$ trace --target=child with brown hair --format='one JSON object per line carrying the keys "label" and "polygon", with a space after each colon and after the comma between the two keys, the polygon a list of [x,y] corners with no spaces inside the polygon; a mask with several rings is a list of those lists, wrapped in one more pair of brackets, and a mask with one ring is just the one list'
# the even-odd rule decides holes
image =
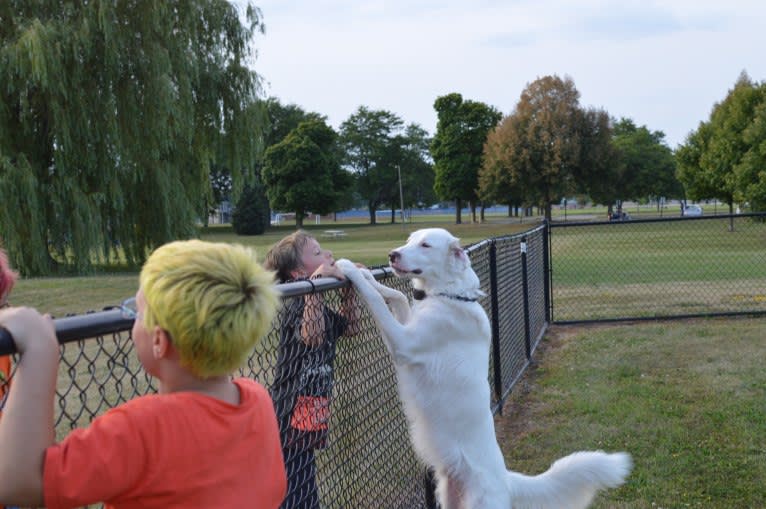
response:
{"label": "child with brown hair", "polygon": [[51,319],[28,308],[0,309],[0,326],[11,332],[20,358],[0,429],[0,504],[70,508],[103,501],[107,508],[143,508],[278,507],[285,495],[286,480],[273,404],[265,388],[251,379],[230,377],[270,327],[279,302],[272,275],[259,266],[250,248],[191,240],[166,244],[152,253],[141,271],[137,296],[122,304],[123,315],[134,319],[132,338],[138,359],[147,373],[159,380],[159,393],[138,397],[99,416],[87,428],[75,430],[59,443],[54,442],[53,404],[60,351]]}
{"label": "child with brown hair", "polygon": [[[288,482],[287,494],[282,509],[312,509],[320,507],[316,479],[315,450],[326,446],[330,413],[329,407],[333,383],[333,372],[337,338],[355,333],[358,329],[361,309],[355,300],[355,295],[349,287],[341,290],[341,304],[339,312],[329,309],[321,293],[313,293],[287,301],[281,323],[279,351],[275,379],[271,391],[279,423]],[[335,265],[332,252],[322,248],[317,240],[304,230],[299,230],[282,239],[267,252],[263,266],[275,272],[280,283],[299,280],[313,280],[323,277],[346,278]]]}

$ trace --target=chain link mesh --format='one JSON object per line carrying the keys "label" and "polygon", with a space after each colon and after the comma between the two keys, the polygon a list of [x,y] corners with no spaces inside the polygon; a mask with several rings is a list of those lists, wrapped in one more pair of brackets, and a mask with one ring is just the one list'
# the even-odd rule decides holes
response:
{"label": "chain link mesh", "polygon": [[[358,300],[361,316],[353,333],[339,336],[335,345],[330,396],[329,426],[320,446],[313,448],[316,465],[316,485],[321,508],[372,507],[409,509],[433,506],[424,488],[425,468],[416,458],[409,442],[408,429],[398,397],[393,366],[372,317]],[[61,440],[73,428],[86,426],[96,416],[135,397],[157,391],[156,382],[143,371],[134,353],[128,325],[120,332],[94,337],[87,327],[62,346],[56,397],[56,436]],[[494,385],[496,366],[500,371],[501,387],[495,388],[494,407],[501,407],[502,400],[528,364],[525,348],[524,306],[520,244],[522,235],[484,241],[466,249],[486,295],[480,301],[492,319],[492,301],[497,302],[499,333],[494,339],[500,359],[490,358],[490,383]],[[268,388],[276,399],[281,393],[274,387],[281,363],[291,356],[282,342],[282,328],[296,302],[313,291],[320,293],[327,309],[341,311],[345,282],[293,283],[290,292],[283,290],[283,305],[269,334],[261,341],[238,374],[255,379]],[[529,289],[537,293],[544,292],[542,261],[546,232],[544,226],[526,234],[529,247],[528,264]],[[534,343],[539,340],[545,327],[544,295],[532,295],[528,299]],[[393,277],[389,271],[378,269],[374,273],[385,284],[401,291],[412,298],[409,281]],[[498,281],[491,283],[491,259],[494,255]],[[298,486],[300,493],[310,497],[311,486]],[[298,366],[302,360],[294,355],[292,361]]]}
{"label": "chain link mesh", "polygon": [[744,214],[742,215],[629,221],[610,223],[551,224],[551,243],[552,315],[554,323],[743,314],[758,314],[766,312],[766,214]]}

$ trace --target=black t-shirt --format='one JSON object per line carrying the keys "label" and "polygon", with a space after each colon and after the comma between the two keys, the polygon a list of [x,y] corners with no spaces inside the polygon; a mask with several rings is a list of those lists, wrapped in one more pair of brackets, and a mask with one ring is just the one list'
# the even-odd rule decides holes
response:
{"label": "black t-shirt", "polygon": [[333,368],[336,350],[336,342],[346,329],[347,321],[345,317],[321,304],[324,317],[324,340],[316,346],[306,344],[301,335],[301,328],[305,304],[305,297],[296,297],[286,302],[282,314],[279,350],[275,377],[271,391],[284,445],[294,445],[299,440],[305,444],[307,439],[311,442],[312,438],[298,436],[313,432],[305,432],[291,427],[290,420],[298,395],[311,396],[330,397],[333,383]]}

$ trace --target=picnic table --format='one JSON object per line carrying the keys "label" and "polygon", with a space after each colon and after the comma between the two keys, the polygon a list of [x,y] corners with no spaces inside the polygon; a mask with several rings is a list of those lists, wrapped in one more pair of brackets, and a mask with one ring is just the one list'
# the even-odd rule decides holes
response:
{"label": "picnic table", "polygon": [[344,237],[348,234],[343,230],[324,230],[322,234],[323,237],[327,237],[335,239],[339,238]]}

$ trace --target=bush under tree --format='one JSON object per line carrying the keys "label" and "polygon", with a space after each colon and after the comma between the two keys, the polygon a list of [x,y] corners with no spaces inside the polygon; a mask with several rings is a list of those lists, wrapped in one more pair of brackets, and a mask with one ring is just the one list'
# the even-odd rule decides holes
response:
{"label": "bush under tree", "polygon": [[270,210],[268,200],[262,186],[258,182],[251,184],[246,184],[236,205],[232,215],[232,225],[235,232],[239,235],[259,235],[263,234],[270,223]]}

